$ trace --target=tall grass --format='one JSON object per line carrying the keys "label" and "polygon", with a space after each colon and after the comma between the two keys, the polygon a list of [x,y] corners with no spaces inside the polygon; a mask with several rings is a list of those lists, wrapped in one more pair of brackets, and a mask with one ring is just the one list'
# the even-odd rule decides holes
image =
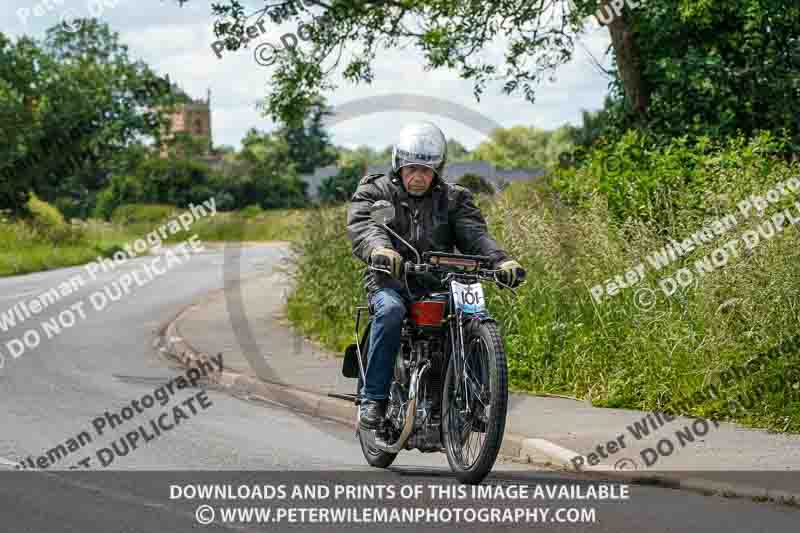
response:
{"label": "tall grass", "polygon": [[113,255],[126,240],[119,232],[109,233],[94,223],[83,227],[74,227],[65,223],[48,228],[29,221],[0,221],[0,276],[16,275],[84,264],[102,256],[107,257]]}
{"label": "tall grass", "polygon": [[[519,183],[481,203],[491,230],[502,246],[528,269],[528,282],[518,289],[518,297],[487,287],[487,305],[502,325],[508,354],[511,386],[517,390],[570,394],[591,400],[597,406],[674,410],[684,414],[729,419],[782,431],[800,431],[800,353],[787,353],[763,363],[743,380],[723,385],[717,397],[693,394],[716,382],[720,372],[741,367],[785,338],[800,332],[800,227],[785,227],[781,233],[669,297],[658,288],[657,280],[685,266],[694,271],[694,262],[764,219],[743,220],[735,230],[702,247],[658,273],[647,264],[645,281],[597,304],[590,295],[590,288],[627,271],[664,245],[669,236],[679,241],[698,230],[707,217],[736,213],[736,204],[752,193],[761,194],[778,182],[800,174],[800,168],[771,157],[759,139],[750,143],[735,142],[710,149],[674,146],[648,153],[637,177],[650,188],[645,192],[618,194],[626,182],[624,176],[611,183],[593,165],[555,175],[551,183]],[[289,300],[289,317],[306,332],[315,334],[330,347],[340,351],[351,339],[353,306],[363,298],[360,280],[362,265],[352,258],[346,236],[343,208],[317,213],[298,248],[297,289]],[[743,394],[755,399],[744,413],[730,406],[729,401]],[[764,394],[755,392],[763,383],[779,383]],[[646,287],[653,293],[636,292]],[[794,200],[785,199],[780,208]]]}
{"label": "tall grass", "polygon": [[304,333],[318,338],[327,346],[340,352],[353,341],[353,311],[365,297],[362,286],[363,263],[353,257],[350,244],[344,234],[346,222],[346,206],[331,208],[310,210],[303,231],[294,247],[297,267],[294,273],[297,282],[295,291],[291,294],[288,303],[288,318]]}

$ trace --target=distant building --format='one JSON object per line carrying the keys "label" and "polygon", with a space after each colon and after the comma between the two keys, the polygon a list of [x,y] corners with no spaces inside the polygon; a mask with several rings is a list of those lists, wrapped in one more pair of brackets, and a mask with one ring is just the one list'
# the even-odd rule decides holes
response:
{"label": "distant building", "polygon": [[[211,93],[209,88],[206,101],[202,99],[194,100],[189,103],[178,104],[175,110],[170,116],[171,130],[163,136],[165,141],[172,139],[178,133],[185,133],[196,139],[201,140],[208,144],[205,156],[211,156],[213,147],[212,136],[211,113],[210,109]],[[167,157],[167,150],[165,142],[161,147],[161,157]]]}
{"label": "distant building", "polygon": [[[544,169],[503,169],[485,161],[469,161],[465,162],[448,163],[445,170],[445,181],[455,183],[463,176],[467,174],[473,174],[484,178],[498,190],[505,184],[517,181],[526,181],[535,179],[545,174]],[[315,200],[320,196],[318,192],[323,180],[336,175],[340,169],[335,165],[330,165],[325,167],[317,168],[313,174],[301,175],[301,179],[308,184],[307,192],[310,199]],[[388,165],[374,165],[367,168],[364,174],[381,173],[387,174],[390,169]]]}

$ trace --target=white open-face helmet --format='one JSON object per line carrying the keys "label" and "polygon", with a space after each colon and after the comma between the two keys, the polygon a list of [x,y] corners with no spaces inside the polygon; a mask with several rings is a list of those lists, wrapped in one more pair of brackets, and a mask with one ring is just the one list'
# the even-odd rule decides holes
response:
{"label": "white open-face helmet", "polygon": [[392,172],[398,175],[401,168],[408,165],[423,165],[433,169],[439,178],[443,178],[442,174],[446,163],[447,142],[443,133],[437,126],[430,122],[416,122],[404,126],[400,131],[398,141],[394,144],[392,154]]}

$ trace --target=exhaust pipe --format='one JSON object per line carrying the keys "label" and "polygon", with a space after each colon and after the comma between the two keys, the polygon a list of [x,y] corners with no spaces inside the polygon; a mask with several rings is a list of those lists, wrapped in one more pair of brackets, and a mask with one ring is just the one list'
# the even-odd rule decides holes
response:
{"label": "exhaust pipe", "polygon": [[420,383],[424,374],[430,368],[430,361],[426,361],[423,367],[417,372],[412,377],[410,388],[410,396],[403,429],[398,439],[395,443],[390,445],[375,436],[374,430],[369,433],[373,436],[374,446],[380,450],[389,453],[397,453],[403,449],[413,430],[416,417],[416,406]]}

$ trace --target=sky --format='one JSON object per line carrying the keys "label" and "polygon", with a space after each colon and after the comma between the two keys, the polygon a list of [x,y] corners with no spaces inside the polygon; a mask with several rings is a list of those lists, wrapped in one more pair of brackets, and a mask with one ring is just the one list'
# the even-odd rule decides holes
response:
{"label": "sky", "polygon": [[[473,95],[473,82],[459,79],[457,72],[444,69],[424,71],[422,55],[412,47],[380,53],[374,62],[375,78],[372,84],[354,85],[342,80],[336,90],[324,94],[330,104],[356,110],[355,115],[332,125],[329,130],[334,144],[351,148],[362,144],[381,149],[392,143],[398,127],[408,121],[429,120],[438,124],[449,138],[455,138],[471,150],[487,137],[488,130],[465,117],[482,116],[481,123],[508,127],[520,125],[551,129],[567,124],[580,125],[582,109],[593,110],[601,108],[609,80],[593,63],[591,55],[608,69],[611,61],[605,53],[610,43],[607,29],[591,25],[581,39],[572,62],[558,69],[555,79],[538,87],[536,103],[531,104],[521,95],[504,95],[500,83],[489,85],[479,103]],[[64,20],[94,16],[108,23],[126,45],[132,58],[144,60],[161,75],[166,74],[193,98],[204,98],[210,88],[212,96],[212,127],[214,144],[239,147],[245,132],[253,127],[267,132],[275,125],[255,108],[266,93],[272,68],[257,64],[254,53],[260,43],[280,44],[280,36],[298,29],[294,21],[277,26],[267,20],[265,33],[256,37],[247,49],[223,52],[220,60],[210,46],[217,39],[213,32],[212,0],[193,0],[181,8],[172,0],[5,0],[0,15],[0,31],[13,38],[23,34],[42,39],[47,28]],[[484,53],[487,58],[497,57],[504,45],[500,41]],[[361,99],[386,96],[371,107]],[[241,2],[252,8],[264,6],[264,1]],[[395,94],[414,95],[401,101],[387,96]],[[448,117],[441,116],[443,110],[451,112]]]}

